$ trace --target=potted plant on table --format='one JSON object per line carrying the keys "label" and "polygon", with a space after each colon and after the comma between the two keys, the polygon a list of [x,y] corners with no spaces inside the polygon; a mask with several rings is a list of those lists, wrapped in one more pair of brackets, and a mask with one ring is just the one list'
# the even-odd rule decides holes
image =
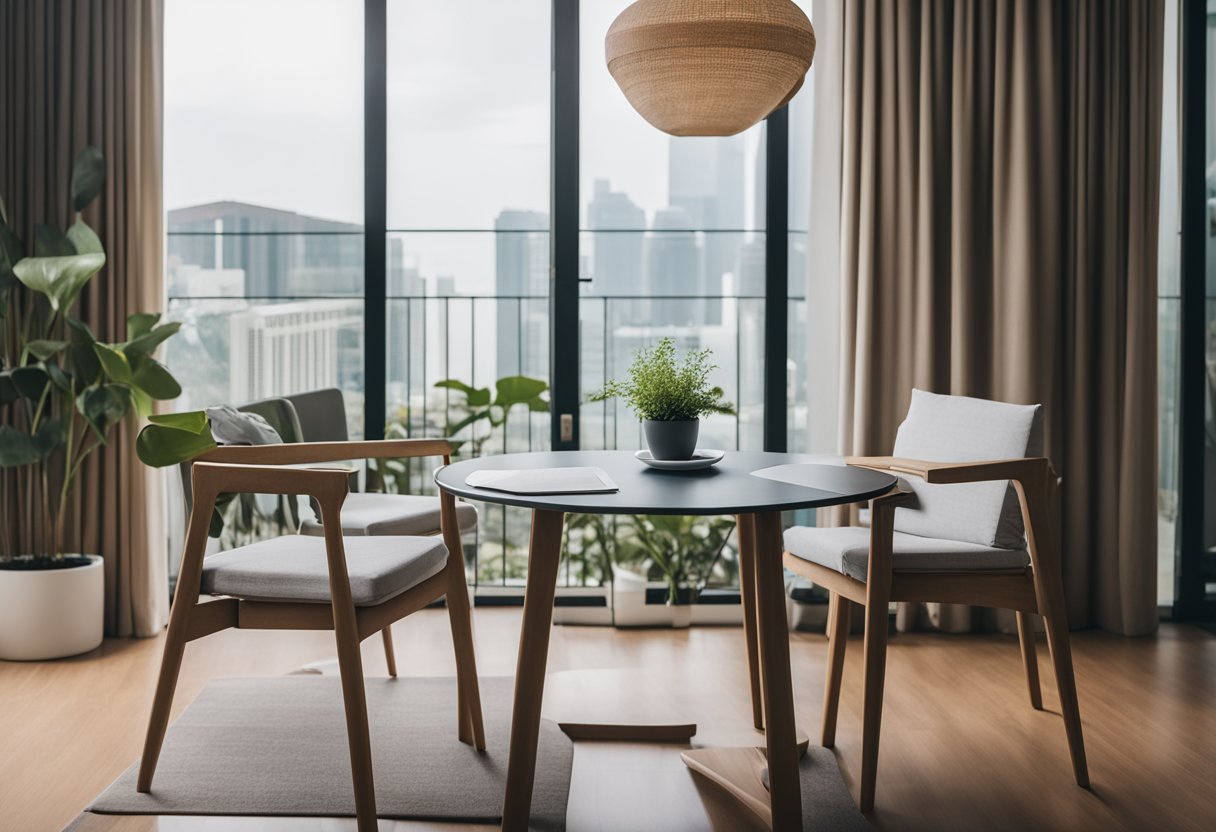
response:
{"label": "potted plant on table", "polygon": [[700,417],[714,413],[735,415],[735,407],[723,400],[724,390],[710,383],[709,376],[718,367],[710,363],[711,350],[705,349],[689,352],[680,363],[677,359],[674,339],[666,336],[656,346],[638,350],[628,371],[629,379],[623,382],[612,380],[590,399],[596,402],[620,397],[642,421],[647,446],[656,460],[687,460],[693,458],[699,433]]}
{"label": "potted plant on table", "polygon": [[102,641],[104,589],[102,559],[96,554],[68,552],[68,516],[84,461],[108,441],[113,431],[130,414],[150,414],[153,400],[175,398],[182,391],[171,373],[152,356],[158,346],[178,331],[178,323],[161,323],[158,314],[139,313],[129,316],[125,342],[100,342],[87,324],[71,315],[80,292],[107,261],[101,241],[80,214],[98,196],[104,181],[104,161],[99,150],[89,147],[75,158],[70,189],[76,222],[65,232],[47,224],[36,226],[31,255],[13,230],[0,200],[0,659],[31,660],[56,658],[94,650]]}

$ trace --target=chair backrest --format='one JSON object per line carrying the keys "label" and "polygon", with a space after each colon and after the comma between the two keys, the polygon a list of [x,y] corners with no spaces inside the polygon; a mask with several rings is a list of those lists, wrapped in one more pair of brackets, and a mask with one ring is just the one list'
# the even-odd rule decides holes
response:
{"label": "chair backrest", "polygon": [[[281,441],[287,443],[303,441],[300,422],[295,409],[291,402],[284,398],[269,398],[237,406],[238,411],[255,414],[262,417],[278,434]],[[187,515],[192,507],[191,468],[193,462],[187,461],[179,465]]]}
{"label": "chair backrest", "polygon": [[316,442],[347,441],[349,437],[344,397],[342,390],[335,388],[329,388],[290,395],[283,397],[294,406],[301,431],[301,441]]}
{"label": "chair backrest", "polygon": [[[1042,405],[1018,405],[960,396],[941,395],[914,389],[908,414],[898,429],[893,456],[937,462],[961,462],[1043,456]],[[927,537],[949,539],[1011,549],[1024,548],[1024,531],[1018,498],[1011,482],[1002,481],[968,484],[932,485],[912,476],[907,480],[917,496],[916,506],[896,509],[895,530]]]}

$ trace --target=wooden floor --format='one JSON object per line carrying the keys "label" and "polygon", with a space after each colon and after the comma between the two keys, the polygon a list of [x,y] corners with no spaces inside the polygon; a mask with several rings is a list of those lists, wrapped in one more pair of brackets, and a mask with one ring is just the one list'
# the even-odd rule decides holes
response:
{"label": "wooden floor", "polygon": [[[1046,712],[1034,712],[1027,703],[1016,640],[1006,636],[898,635],[891,642],[876,809],[870,819],[879,830],[1028,829],[1214,829],[1216,819],[1216,637],[1199,629],[1166,624],[1154,638],[1124,639],[1097,631],[1074,634],[1076,668],[1094,790],[1086,793],[1073,784],[1046,649],[1040,650]],[[56,830],[69,822],[139,754],[161,645],[158,640],[112,640],[89,656],[49,664],[0,664],[0,830]],[[671,701],[745,729],[750,721],[741,628],[625,631],[594,627],[557,627],[551,640],[550,671],[618,669],[615,695],[626,709],[664,689],[680,691]],[[677,817],[700,818],[688,828],[743,829],[754,827],[680,766],[678,747],[579,745],[571,794],[571,829],[670,829]],[[331,634],[228,631],[191,645],[187,651],[174,715],[187,705],[210,677],[279,675],[334,655]],[[447,618],[428,609],[395,626],[399,668],[403,675],[454,674]],[[79,830],[353,830],[353,821],[115,818],[87,816]],[[793,634],[792,653],[799,728],[817,738],[826,642],[820,634]],[[484,675],[510,675],[514,669],[519,610],[478,608],[475,615],[479,670]],[[855,640],[848,655],[838,732],[838,758],[854,795],[860,755],[860,642]],[[562,682],[583,675],[554,676],[545,707],[578,706],[581,685]],[[635,799],[640,786],[679,795],[659,813]],[[378,638],[364,644],[366,672],[385,671]],[[446,827],[385,821],[383,831]],[[640,671],[658,683],[631,688]]]}

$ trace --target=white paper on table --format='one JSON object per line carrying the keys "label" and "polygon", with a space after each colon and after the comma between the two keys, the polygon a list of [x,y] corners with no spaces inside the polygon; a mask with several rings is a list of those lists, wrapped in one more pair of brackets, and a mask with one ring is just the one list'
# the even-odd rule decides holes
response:
{"label": "white paper on table", "polygon": [[525,495],[617,492],[618,487],[605,471],[598,467],[558,467],[554,468],[495,470],[480,470],[467,475],[465,482],[468,486]]}
{"label": "white paper on table", "polygon": [[833,493],[844,493],[855,490],[864,492],[873,486],[873,472],[866,469],[845,466],[840,458],[829,458],[819,462],[783,464],[753,471],[750,475],[789,484],[811,488]]}

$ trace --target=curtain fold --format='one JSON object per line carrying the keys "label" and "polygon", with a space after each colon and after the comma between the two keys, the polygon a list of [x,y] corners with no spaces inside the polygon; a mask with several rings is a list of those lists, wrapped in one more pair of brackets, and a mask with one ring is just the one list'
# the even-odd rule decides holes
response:
{"label": "curtain fold", "polygon": [[[1063,478],[1062,555],[1070,621],[1135,635],[1156,627],[1156,271],[1164,0],[1059,3],[1048,0],[858,0],[844,3],[841,229],[842,332],[841,449],[856,454],[889,452],[913,388],[1046,406],[1046,451]],[[994,626],[992,613],[961,607],[904,605],[899,624],[963,630]]]}
{"label": "curtain fold", "polygon": [[[23,239],[31,239],[35,222],[50,222],[66,227],[71,217],[69,186],[73,156],[87,144],[100,148],[106,159],[106,186],[85,217],[103,240],[108,264],[82,293],[78,313],[104,341],[125,339],[127,315],[135,311],[163,311],[162,107],[163,101],[163,0],[9,0],[0,9],[0,193]],[[107,634],[154,636],[165,625],[168,603],[164,493],[159,473],[142,465],[134,454],[134,426],[116,428],[112,440],[83,468],[67,540],[79,551],[100,554],[105,560]]]}

